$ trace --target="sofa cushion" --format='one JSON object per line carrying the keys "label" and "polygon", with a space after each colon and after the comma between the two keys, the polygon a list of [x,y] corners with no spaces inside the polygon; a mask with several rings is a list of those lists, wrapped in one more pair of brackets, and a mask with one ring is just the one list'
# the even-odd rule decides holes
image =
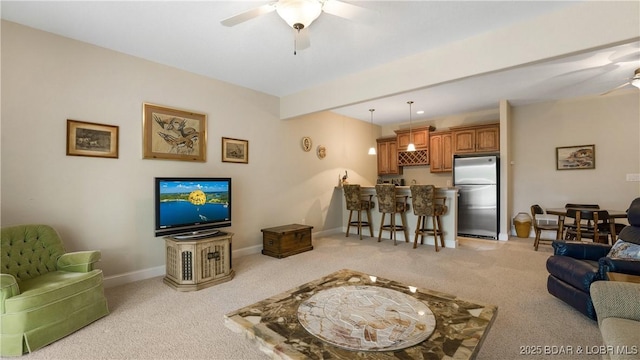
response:
{"label": "sofa cushion", "polygon": [[598,261],[588,260],[580,260],[565,256],[559,256],[555,255],[548,258],[546,265],[547,269],[550,274],[563,281],[584,292],[589,293],[589,288],[594,281],[599,280],[598,271],[599,266]]}
{"label": "sofa cushion", "polygon": [[94,270],[87,273],[83,273],[59,271],[54,271],[19,283],[20,291],[20,295],[9,298],[5,300],[5,312],[10,313],[19,312],[38,307],[73,296],[86,289],[94,287],[102,283],[102,270]]}
{"label": "sofa cushion", "polygon": [[638,344],[640,344],[640,322],[628,319],[611,317],[600,320],[600,329],[604,343],[612,351],[607,350],[607,354],[611,360],[636,359],[640,356],[639,351]]}

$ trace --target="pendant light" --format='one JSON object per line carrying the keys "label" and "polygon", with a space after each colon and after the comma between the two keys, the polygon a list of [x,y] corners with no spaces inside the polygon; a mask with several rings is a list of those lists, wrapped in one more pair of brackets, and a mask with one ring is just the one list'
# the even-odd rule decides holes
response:
{"label": "pendant light", "polygon": [[[371,138],[373,138],[373,111],[374,113],[375,109],[369,109],[369,110],[371,114]],[[368,152],[368,155],[374,155],[378,154],[376,152],[375,143],[374,143]]]}
{"label": "pendant light", "polygon": [[409,101],[407,102],[409,105],[409,109],[410,117],[409,115],[410,124],[409,143],[407,147],[407,151],[411,152],[416,151],[415,145],[413,144],[412,137],[412,120],[411,122],[412,116],[412,107],[413,101]]}

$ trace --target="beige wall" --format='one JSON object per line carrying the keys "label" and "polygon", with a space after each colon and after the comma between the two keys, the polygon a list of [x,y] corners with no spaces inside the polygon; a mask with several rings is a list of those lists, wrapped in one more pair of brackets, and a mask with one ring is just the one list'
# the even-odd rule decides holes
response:
{"label": "beige wall", "polygon": [[[640,173],[640,93],[636,89],[614,92],[610,95],[536,104],[527,106],[514,107],[512,126],[512,155],[515,162],[512,166],[513,184],[513,212],[529,211],[530,205],[537,203],[544,207],[563,207],[565,203],[598,203],[604,208],[626,210],[631,201],[640,195],[640,182],[626,182],[626,174]],[[595,144],[596,156],[596,165],[594,170],[556,170],[555,161],[556,147],[578,145]]]}
{"label": "beige wall", "polygon": [[[279,120],[279,99],[274,97],[172,68],[3,21],[2,26],[1,87],[1,202],[2,226],[24,223],[48,223],[59,229],[69,250],[100,249],[103,255],[101,266],[109,277],[164,266],[164,240],[153,237],[153,177],[158,176],[231,176],[234,181],[233,246],[237,254],[260,251],[261,247],[261,228],[295,222],[313,225],[315,231],[332,231],[341,227],[341,192],[333,190],[339,178],[348,170],[350,182],[372,185],[376,178],[376,160],[366,152],[377,136],[393,134],[393,128],[375,129],[372,139],[370,124],[326,112],[286,121]],[[632,198],[640,196],[640,183],[624,182],[625,173],[640,173],[639,95],[637,91],[610,96],[540,104],[514,108],[511,125],[513,170],[513,212],[526,211],[533,202],[546,206],[561,206],[568,201],[597,202],[607,207],[624,210]],[[206,113],[208,117],[207,163],[151,160],[142,160],[142,105],[144,101]],[[65,156],[66,118],[120,126],[120,157],[116,159]],[[597,164],[595,170],[555,171],[555,146],[596,143]],[[249,165],[220,162],[220,140],[222,136],[249,140]],[[500,118],[496,103],[496,109],[430,120],[439,128]],[[451,175],[431,175],[426,167],[407,169],[404,178],[422,177],[419,182],[443,185]],[[315,146],[324,144],[329,152],[324,160],[301,150],[300,141],[303,136],[311,136]]]}
{"label": "beige wall", "polygon": [[[26,223],[45,223],[53,225],[62,235],[68,250],[100,249],[104,258],[100,265],[107,276],[139,271],[164,265],[164,240],[154,237],[153,178],[157,176],[229,176],[233,178],[233,227],[227,230],[235,233],[233,249],[240,252],[256,252],[262,248],[261,228],[297,222],[314,226],[314,232],[341,229],[341,211],[331,211],[342,204],[334,198],[334,189],[340,176],[348,169],[352,181],[375,181],[375,158],[366,154],[377,133],[372,136],[369,124],[329,113],[310,115],[294,121],[280,121],[278,98],[79,42],[3,21],[2,26],[2,188],[2,226]],[[207,163],[142,159],[142,108],[144,101],[208,114]],[[67,118],[120,126],[119,159],[65,156]],[[249,140],[249,164],[221,163],[222,136]],[[314,144],[327,146],[327,157],[321,161],[313,152],[302,152],[300,141],[303,136],[310,136]]]}

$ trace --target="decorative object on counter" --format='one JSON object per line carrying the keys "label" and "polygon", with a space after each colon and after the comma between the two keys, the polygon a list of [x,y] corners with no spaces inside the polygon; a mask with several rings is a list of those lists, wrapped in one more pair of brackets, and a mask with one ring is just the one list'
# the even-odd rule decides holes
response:
{"label": "decorative object on counter", "polygon": [[[378,202],[378,208],[382,215],[378,239],[378,243],[381,241],[382,231],[390,231],[390,238],[394,240],[394,245],[397,245],[397,238],[396,231],[404,231],[405,242],[409,242],[408,232],[406,222],[406,213],[409,208],[407,195],[396,196],[396,185],[390,184],[379,184],[375,186]],[[384,225],[385,214],[391,214],[390,224]],[[396,214],[400,214],[402,225],[396,225]],[[403,201],[397,201],[400,197]]]}
{"label": "decorative object on counter", "polygon": [[524,212],[520,212],[514,217],[513,221],[515,228],[517,236],[521,238],[528,238],[530,233],[531,227],[532,219],[530,215]]}
{"label": "decorative object on counter", "polygon": [[[346,205],[346,209],[350,211],[347,223],[346,237],[348,237],[350,233],[350,227],[353,225],[357,227],[359,237],[362,241],[362,227],[365,226],[369,228],[371,237],[373,237],[373,227],[371,219],[371,209],[375,208],[375,203],[372,201],[373,195],[362,195],[360,184],[344,184],[344,193]],[[367,221],[362,221],[362,212],[365,211],[367,215]],[[357,221],[352,221],[352,216],[355,210],[357,213]]]}
{"label": "decorative object on counter", "polygon": [[[448,210],[446,203],[446,197],[435,197],[436,188],[432,185],[411,185],[410,188],[412,200],[413,212],[418,218],[416,228],[413,248],[417,248],[418,236],[421,238],[421,244],[424,244],[424,235],[432,235],[434,238],[435,251],[439,252],[438,241],[438,234],[440,237],[440,243],[443,248],[445,247],[441,216],[445,214]],[[432,218],[432,226],[428,227],[426,223],[427,216]]]}
{"label": "decorative object on counter", "polygon": [[341,180],[343,185],[348,184],[348,173],[346,169],[345,171],[345,175],[342,176]]}
{"label": "decorative object on counter", "polygon": [[412,107],[413,101],[408,101],[407,104],[409,104],[409,143],[407,147],[407,152],[412,152],[416,150],[412,137]]}
{"label": "decorative object on counter", "polygon": [[118,142],[119,126],[108,125],[67,119],[67,146],[66,155],[71,156],[83,156],[113,158],[118,158]]}
{"label": "decorative object on counter", "polygon": [[243,163],[248,163],[248,157],[249,153],[248,146],[248,140],[244,140],[228,138],[222,137],[222,162]]}
{"label": "decorative object on counter", "polygon": [[301,144],[303,151],[308,152],[311,150],[312,146],[312,140],[310,137],[306,137],[306,136],[302,138]]}
{"label": "decorative object on counter", "polygon": [[148,159],[161,159],[206,162],[206,142],[207,116],[203,114],[144,103],[143,108],[143,158]]}
{"label": "decorative object on counter", "polygon": [[[371,136],[372,140],[374,138],[373,133],[373,111],[374,113],[375,109],[369,109],[369,110],[371,114]],[[375,155],[377,154],[376,149],[376,144],[374,143],[368,152],[368,155]]]}
{"label": "decorative object on counter", "polygon": [[589,145],[572,146],[558,147],[556,149],[556,164],[557,170],[587,169],[595,169],[595,144]]}
{"label": "decorative object on counter", "polygon": [[317,155],[319,159],[324,159],[326,156],[326,147],[322,145],[319,145],[317,148]]}

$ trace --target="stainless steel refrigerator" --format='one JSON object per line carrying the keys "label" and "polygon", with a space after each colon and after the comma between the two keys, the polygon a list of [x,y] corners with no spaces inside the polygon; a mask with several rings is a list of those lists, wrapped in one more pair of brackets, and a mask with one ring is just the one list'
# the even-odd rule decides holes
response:
{"label": "stainless steel refrigerator", "polygon": [[499,159],[498,155],[482,156],[463,156],[455,155],[453,161],[453,171],[454,185],[459,188],[458,209],[458,236],[462,236],[489,239],[498,239],[499,227]]}

